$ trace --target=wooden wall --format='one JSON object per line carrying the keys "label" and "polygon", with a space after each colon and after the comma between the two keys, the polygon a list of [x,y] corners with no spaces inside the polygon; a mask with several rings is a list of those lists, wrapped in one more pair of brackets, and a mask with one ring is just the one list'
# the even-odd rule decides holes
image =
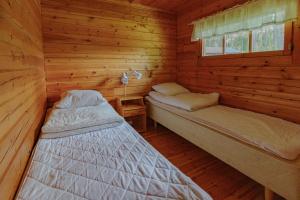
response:
{"label": "wooden wall", "polygon": [[176,76],[176,15],[167,11],[163,11],[135,4],[131,4],[127,1],[120,1],[104,0],[100,1],[90,0],[42,0],[42,14],[46,76],[47,84],[47,92],[49,103],[58,99],[61,92],[73,88],[99,88],[107,96],[118,96],[124,94],[124,89],[120,82],[122,72],[132,69],[140,70],[144,76],[141,80],[131,80],[127,89],[127,94],[144,94],[149,91],[151,85],[155,83],[175,80]]}
{"label": "wooden wall", "polygon": [[17,188],[21,178],[35,141],[39,132],[39,126],[44,114],[46,95],[44,69],[44,63],[42,43],[41,24],[41,9],[39,0],[0,0],[0,200],[12,199]]}
{"label": "wooden wall", "polygon": [[194,91],[208,92],[215,91],[222,93],[221,103],[226,105],[255,111],[283,118],[292,121],[300,123],[300,48],[299,44],[300,32],[299,20],[294,27],[294,42],[295,48],[292,55],[284,55],[274,56],[270,55],[259,57],[242,57],[197,59],[201,48],[199,42],[190,42],[191,35],[193,27],[189,24],[194,20],[233,6],[239,3],[245,2],[245,0],[214,0],[210,1],[206,0],[199,1],[193,0],[193,7],[179,11],[178,16],[177,55],[178,81]]}

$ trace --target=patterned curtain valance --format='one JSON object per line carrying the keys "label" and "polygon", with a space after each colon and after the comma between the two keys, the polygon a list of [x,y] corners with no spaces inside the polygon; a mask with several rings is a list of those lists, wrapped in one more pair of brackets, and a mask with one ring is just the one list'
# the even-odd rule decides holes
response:
{"label": "patterned curtain valance", "polygon": [[203,38],[206,38],[244,30],[249,30],[261,27],[265,25],[283,23],[287,21],[297,19],[298,0],[253,0],[246,3],[207,17],[201,19],[193,22],[194,28],[192,36],[192,41],[196,41]]}

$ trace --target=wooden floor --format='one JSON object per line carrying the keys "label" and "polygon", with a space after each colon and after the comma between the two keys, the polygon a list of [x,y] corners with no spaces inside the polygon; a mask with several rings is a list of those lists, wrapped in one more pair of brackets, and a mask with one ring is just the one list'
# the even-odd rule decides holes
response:
{"label": "wooden floor", "polygon": [[[264,196],[264,191],[262,186],[239,172],[191,143],[169,130],[161,126],[156,129],[150,124],[147,132],[141,134],[143,137],[183,172],[190,177],[216,200],[232,200],[236,199],[251,200],[262,200]],[[278,200],[283,198],[276,196],[275,199]]]}

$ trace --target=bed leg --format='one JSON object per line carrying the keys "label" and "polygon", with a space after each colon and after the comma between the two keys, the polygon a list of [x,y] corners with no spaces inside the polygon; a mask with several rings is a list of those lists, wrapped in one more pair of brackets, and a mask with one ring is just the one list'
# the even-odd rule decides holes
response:
{"label": "bed leg", "polygon": [[268,188],[265,187],[265,193],[264,191],[265,195],[265,200],[273,200],[274,199],[274,195],[273,191]]}
{"label": "bed leg", "polygon": [[157,123],[154,119],[153,121],[155,130],[157,127]]}

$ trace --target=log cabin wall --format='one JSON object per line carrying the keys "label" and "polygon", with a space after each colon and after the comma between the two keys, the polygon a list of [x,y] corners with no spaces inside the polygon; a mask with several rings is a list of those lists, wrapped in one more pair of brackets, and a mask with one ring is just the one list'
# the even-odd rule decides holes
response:
{"label": "log cabin wall", "polygon": [[198,58],[201,50],[200,42],[191,42],[191,36],[193,27],[189,24],[194,20],[217,12],[233,6],[239,3],[247,2],[244,0],[215,0],[211,1],[207,0],[197,1],[195,0],[178,12],[177,53],[178,82],[184,85],[193,91],[202,92],[209,92],[216,91],[221,93],[221,103],[229,106],[241,108],[280,117],[291,121],[300,123],[300,46],[300,29],[299,20],[295,24],[293,33],[294,41],[294,51],[289,55],[254,57],[212,58],[206,59]]}
{"label": "log cabin wall", "polygon": [[48,99],[50,103],[57,100],[62,92],[68,89],[79,88],[87,89],[92,88],[98,88],[103,92],[105,96],[119,96],[124,95],[124,88],[120,82],[121,73],[132,69],[141,71],[144,75],[142,80],[131,79],[127,88],[127,94],[146,94],[150,89],[151,85],[160,82],[171,81],[176,79],[176,29],[177,27],[176,14],[168,11],[164,11],[136,4],[130,4],[129,1],[107,0],[96,1],[94,0],[42,0],[42,7],[43,32],[44,42],[45,64],[47,86],[47,91]]}
{"label": "log cabin wall", "polygon": [[45,85],[44,64],[41,27],[41,8],[39,0],[0,0],[0,91],[1,95],[0,102],[0,199],[12,199],[18,186],[35,141],[39,132],[40,125],[45,111],[46,93]]}

